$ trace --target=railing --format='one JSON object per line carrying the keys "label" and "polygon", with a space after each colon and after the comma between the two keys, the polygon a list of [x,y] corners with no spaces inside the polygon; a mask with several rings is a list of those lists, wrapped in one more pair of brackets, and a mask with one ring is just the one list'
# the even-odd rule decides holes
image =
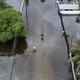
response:
{"label": "railing", "polygon": [[70,3],[62,3],[58,0],[56,0],[56,2],[60,11],[61,14],[64,15],[79,15],[80,13],[79,5],[77,1],[75,1],[77,0],[73,1],[73,3],[68,4]]}

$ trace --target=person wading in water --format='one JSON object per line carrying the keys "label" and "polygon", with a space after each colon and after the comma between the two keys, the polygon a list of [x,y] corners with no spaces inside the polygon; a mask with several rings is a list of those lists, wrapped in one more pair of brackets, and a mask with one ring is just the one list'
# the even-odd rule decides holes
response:
{"label": "person wading in water", "polygon": [[43,42],[44,38],[44,35],[42,33],[41,35],[41,39]]}

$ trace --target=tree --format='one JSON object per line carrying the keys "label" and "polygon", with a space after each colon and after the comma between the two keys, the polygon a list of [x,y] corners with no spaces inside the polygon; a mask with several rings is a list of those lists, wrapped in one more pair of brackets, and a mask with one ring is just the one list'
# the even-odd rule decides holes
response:
{"label": "tree", "polygon": [[72,56],[72,60],[73,60],[75,67],[74,65],[75,69],[76,74],[80,73],[80,55],[76,55],[76,54],[75,52],[75,56]]}
{"label": "tree", "polygon": [[[74,65],[75,71],[77,75],[80,74],[80,39],[78,42],[77,40],[75,44],[72,44],[72,46],[70,50],[70,53],[72,53],[72,59],[74,63]],[[69,60],[70,60],[70,59],[69,58]]]}
{"label": "tree", "polygon": [[[72,58],[75,65],[75,70],[77,75],[80,74],[80,40],[78,41],[77,42],[75,46],[72,46],[71,50],[70,48],[70,52],[72,53]],[[79,14],[76,18],[76,21],[79,25],[80,21],[80,16]]]}
{"label": "tree", "polygon": [[25,36],[25,30],[23,21],[21,16],[20,13],[19,13],[16,11],[10,8],[8,9],[7,9],[0,11],[0,41],[2,42],[6,42],[8,40],[12,39],[15,35],[16,31],[17,32],[17,36],[20,37]]}
{"label": "tree", "polygon": [[0,0],[0,10],[3,10],[7,8],[13,8],[10,6],[6,3],[5,4],[5,0]]}
{"label": "tree", "polygon": [[29,1],[30,0],[25,0],[25,2],[27,5],[28,7]]}

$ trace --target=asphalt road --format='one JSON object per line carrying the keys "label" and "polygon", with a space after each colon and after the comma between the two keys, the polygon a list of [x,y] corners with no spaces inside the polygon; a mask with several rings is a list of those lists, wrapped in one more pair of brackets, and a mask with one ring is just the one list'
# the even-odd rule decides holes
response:
{"label": "asphalt road", "polygon": [[[42,4],[40,0],[30,0],[28,8],[28,20],[29,24],[26,29],[27,29],[27,36],[26,40],[28,43],[28,49],[26,50],[24,55],[16,59],[16,60],[13,72],[12,80],[68,80],[72,77],[69,76],[71,76],[68,69],[68,66],[66,65],[67,61],[67,56],[68,58],[66,44],[64,38],[62,36],[62,29],[59,16],[58,15],[57,10],[57,6],[55,4],[55,0],[45,0],[44,4],[43,2]],[[63,17],[64,22],[66,31],[69,36],[69,42],[71,38],[73,35],[73,39],[80,39],[79,33],[80,31],[79,23],[78,25],[75,21],[75,17],[70,17],[65,16],[67,17]],[[19,0],[17,4],[15,0],[14,0],[15,2],[13,6],[15,7],[19,7],[15,10],[19,9],[20,11],[20,2]],[[23,18],[25,22],[25,26],[27,23],[25,12],[25,8],[23,11]],[[11,68],[11,66],[9,66],[4,68],[8,71],[8,74],[10,74],[9,72],[11,72],[7,69]],[[44,40],[42,42],[41,39],[41,34],[45,35],[44,36]],[[33,50],[33,47],[35,46],[37,51],[34,54]],[[6,77],[4,76],[5,78],[0,78],[2,80],[7,80]],[[0,64],[4,64],[8,65],[4,62]],[[6,71],[3,70],[5,74]],[[0,68],[2,70],[3,68],[4,67]],[[9,80],[9,76],[8,76],[8,80]],[[0,59],[4,60],[1,58],[0,58]],[[11,64],[12,63],[8,64],[11,65]],[[3,75],[5,75],[4,74],[0,74]],[[11,58],[8,60],[10,60]]]}

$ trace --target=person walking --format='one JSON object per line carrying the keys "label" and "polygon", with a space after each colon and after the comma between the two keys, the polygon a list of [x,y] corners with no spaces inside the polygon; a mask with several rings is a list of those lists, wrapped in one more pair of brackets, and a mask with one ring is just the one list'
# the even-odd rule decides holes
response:
{"label": "person walking", "polygon": [[43,42],[44,38],[44,35],[42,33],[41,35],[41,39]]}
{"label": "person walking", "polygon": [[41,0],[42,3],[46,2],[44,1],[46,0]]}

